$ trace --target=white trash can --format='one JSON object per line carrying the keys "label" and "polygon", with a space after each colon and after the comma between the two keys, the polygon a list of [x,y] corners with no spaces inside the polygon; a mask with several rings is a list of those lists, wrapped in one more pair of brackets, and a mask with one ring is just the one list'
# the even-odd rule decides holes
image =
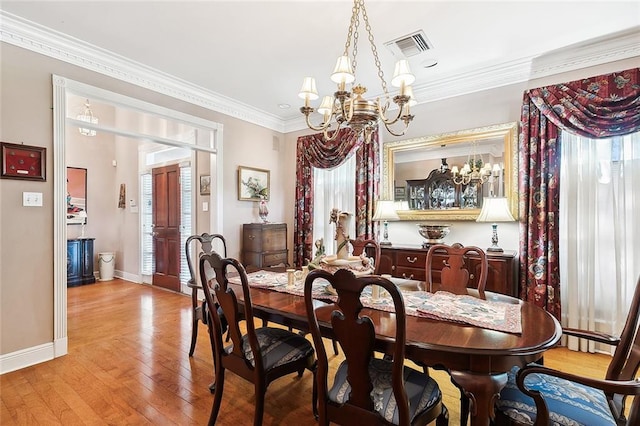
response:
{"label": "white trash can", "polygon": [[114,278],[115,254],[111,252],[98,253],[99,259],[99,265],[100,281],[112,280]]}

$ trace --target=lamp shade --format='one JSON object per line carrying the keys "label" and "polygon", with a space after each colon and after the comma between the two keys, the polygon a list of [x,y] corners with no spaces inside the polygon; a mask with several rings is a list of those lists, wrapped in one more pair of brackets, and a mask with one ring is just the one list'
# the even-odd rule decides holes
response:
{"label": "lamp shade", "polygon": [[312,77],[304,77],[303,84],[300,90],[299,95],[300,98],[308,100],[315,100],[319,97],[317,92],[315,79]]}
{"label": "lamp shade", "polygon": [[515,220],[510,211],[506,197],[489,197],[483,199],[483,203],[481,211],[476,221],[479,222],[507,222]]}
{"label": "lamp shade", "polygon": [[331,76],[331,80],[336,83],[351,83],[355,81],[355,77],[351,63],[351,59],[347,56],[340,56],[337,60],[336,65],[333,72]]}
{"label": "lamp shade", "polygon": [[411,72],[408,60],[404,59],[396,61],[394,73],[391,83],[394,87],[398,87],[407,86],[411,84],[415,81],[415,77]]}
{"label": "lamp shade", "polygon": [[390,200],[379,200],[377,203],[375,212],[372,220],[377,221],[399,220],[399,217],[396,212],[396,206],[394,201]]}

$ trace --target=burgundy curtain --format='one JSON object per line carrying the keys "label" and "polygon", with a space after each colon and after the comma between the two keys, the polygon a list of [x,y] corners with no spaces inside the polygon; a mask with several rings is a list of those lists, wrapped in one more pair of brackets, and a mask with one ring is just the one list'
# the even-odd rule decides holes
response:
{"label": "burgundy curtain", "polygon": [[624,71],[566,83],[533,89],[525,92],[521,118],[521,129],[519,141],[519,204],[520,214],[523,219],[520,230],[520,297],[544,308],[560,320],[561,314],[558,248],[560,143],[558,136],[560,129],[592,138],[617,136],[640,131],[640,67]]}
{"label": "burgundy curtain", "polygon": [[358,235],[366,235],[370,237],[374,235],[373,228],[371,221],[374,198],[378,196],[379,164],[378,130],[373,131],[370,143],[365,144],[363,139],[348,128],[339,130],[338,136],[332,141],[324,141],[322,133],[298,137],[297,141],[296,164],[296,200],[294,220],[294,266],[301,266],[305,264],[312,258],[313,234],[312,224],[313,220],[313,172],[312,167],[321,168],[332,168],[340,165],[355,152],[357,156],[356,175],[355,179],[356,189],[356,228]]}

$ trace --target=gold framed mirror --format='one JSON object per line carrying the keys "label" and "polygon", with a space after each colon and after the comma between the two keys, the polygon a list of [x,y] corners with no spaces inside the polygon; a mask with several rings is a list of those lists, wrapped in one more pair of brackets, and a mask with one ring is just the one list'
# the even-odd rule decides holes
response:
{"label": "gold framed mirror", "polygon": [[401,220],[475,220],[480,212],[483,199],[492,195],[506,197],[512,214],[516,220],[518,216],[517,177],[517,122],[507,123],[449,133],[383,143],[382,177],[383,181],[382,199],[404,202],[397,212]]}

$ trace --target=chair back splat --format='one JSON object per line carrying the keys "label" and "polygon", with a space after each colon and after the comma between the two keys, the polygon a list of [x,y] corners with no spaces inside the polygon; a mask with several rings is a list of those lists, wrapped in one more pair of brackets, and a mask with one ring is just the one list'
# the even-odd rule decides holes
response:
{"label": "chair back splat", "polygon": [[187,284],[191,289],[192,309],[192,335],[189,356],[193,355],[197,341],[198,327],[198,321],[202,321],[205,325],[207,320],[205,312],[207,308],[205,300],[199,307],[198,294],[198,290],[202,288],[196,277],[195,270],[192,261],[191,246],[199,244],[199,251],[197,248],[198,258],[203,254],[208,254],[213,252],[214,241],[219,240],[222,248],[221,254],[225,257],[227,256],[226,239],[220,234],[212,234],[204,233],[199,235],[198,234],[189,236],[185,243],[185,254],[190,275],[190,278]]}
{"label": "chair back splat", "polygon": [[[397,287],[387,279],[377,276],[356,277],[351,271],[341,269],[334,274],[321,270],[312,270],[305,280],[304,294],[310,330],[317,351],[318,363],[317,383],[318,387],[319,425],[327,425],[331,422],[346,425],[411,425],[426,424],[436,419],[438,425],[448,425],[448,413],[441,400],[442,396],[437,383],[431,378],[419,371],[404,365],[405,353],[406,317],[403,298]],[[360,298],[362,291],[374,285],[378,285],[388,292],[393,300],[395,315],[390,316],[384,311],[364,310]],[[339,367],[329,387],[329,365],[321,331],[331,334],[342,347],[345,359]],[[385,325],[385,330],[395,330],[389,352],[393,358],[376,357],[376,324],[381,323],[381,314],[395,323]],[[338,294],[338,300],[334,303],[322,303],[312,298],[314,281],[322,279],[328,281]]]}
{"label": "chair back splat", "polygon": [[[464,246],[459,243],[454,243],[453,245],[439,244],[431,245],[427,253],[425,269],[428,287],[432,293],[441,290],[456,294],[468,294],[468,289],[472,277],[477,285],[478,296],[482,299],[485,299],[485,288],[487,279],[488,265],[486,254],[482,249],[474,246]],[[480,262],[475,264],[475,268],[471,267],[471,263],[467,256],[470,254],[480,257]],[[442,259],[442,267],[435,264],[436,259]],[[476,282],[475,277],[478,277]]]}
{"label": "chair back splat", "polygon": [[[268,385],[277,378],[293,373],[301,377],[305,368],[314,374],[312,398],[312,406],[315,414],[316,403],[315,378],[316,364],[314,350],[310,342],[300,335],[281,328],[264,327],[256,328],[254,318],[249,285],[245,269],[236,259],[220,257],[216,252],[202,255],[200,259],[200,274],[205,295],[208,304],[213,304],[215,298],[224,312],[231,343],[225,347],[223,340],[224,326],[218,309],[209,309],[209,330],[215,366],[215,386],[214,399],[209,424],[215,424],[221,405],[224,386],[225,371],[229,370],[244,379],[254,384],[256,405],[253,425],[262,425],[265,395]],[[235,292],[242,294],[243,301],[240,305]],[[236,278],[239,284],[230,282],[230,275]],[[242,333],[241,322],[246,326],[246,334]]]}

